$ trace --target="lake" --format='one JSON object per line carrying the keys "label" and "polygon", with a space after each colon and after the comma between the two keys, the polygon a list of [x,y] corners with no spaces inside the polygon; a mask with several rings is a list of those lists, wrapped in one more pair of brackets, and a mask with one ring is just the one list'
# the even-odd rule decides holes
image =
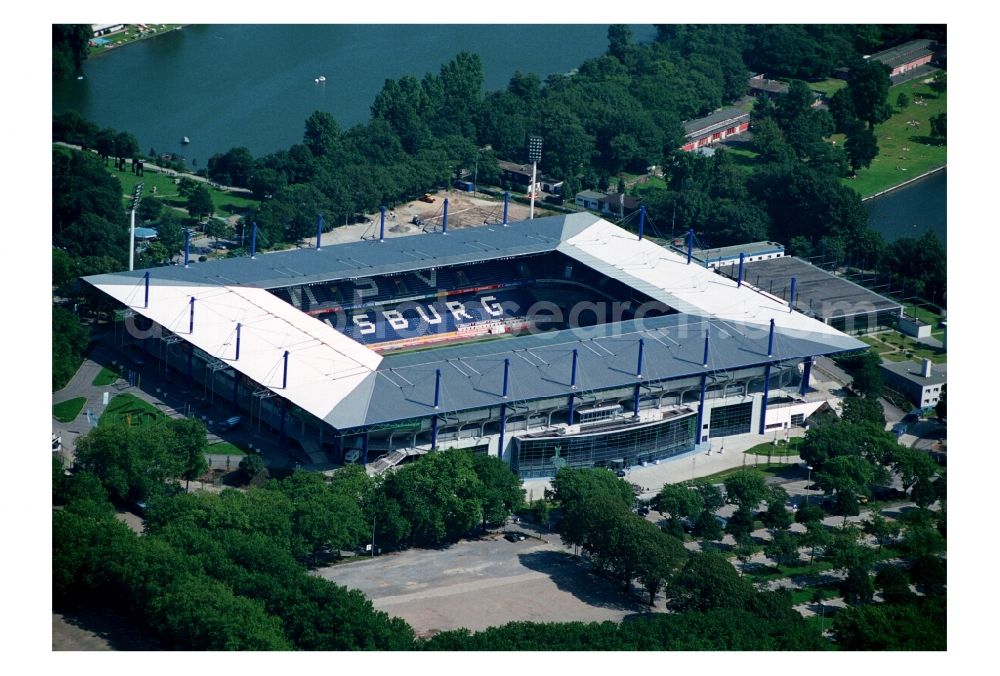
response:
{"label": "lake", "polygon": [[[182,153],[194,167],[203,167],[211,155],[244,145],[256,157],[289,147],[302,141],[305,120],[315,110],[329,111],[344,128],[368,121],[372,102],[387,78],[436,73],[462,49],[479,53],[485,70],[484,91],[504,88],[515,71],[537,73],[542,79],[551,74],[568,72],[587,59],[606,52],[608,25],[193,25],[93,57],[84,64],[84,80],[59,81],[53,85],[53,112],[76,111],[99,126],[134,133],[143,151]],[[635,42],[649,41],[656,35],[653,25],[632,26]],[[192,143],[182,147],[180,139],[188,136]],[[314,81],[321,74],[327,79],[322,84]]]}
{"label": "lake", "polygon": [[947,171],[943,170],[879,197],[873,198],[865,203],[869,216],[869,225],[883,236],[887,244],[903,237],[917,238],[929,231],[935,232],[943,247],[947,244]]}

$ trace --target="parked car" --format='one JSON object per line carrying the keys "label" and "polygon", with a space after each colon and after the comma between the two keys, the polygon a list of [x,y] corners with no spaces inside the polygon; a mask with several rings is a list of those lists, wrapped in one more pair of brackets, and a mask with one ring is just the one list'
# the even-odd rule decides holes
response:
{"label": "parked car", "polygon": [[241,423],[241,416],[233,416],[225,420],[220,423],[220,428],[225,431],[231,430],[235,429],[239,427]]}
{"label": "parked car", "polygon": [[509,531],[504,534],[505,539],[511,542],[516,542],[525,540],[527,538],[522,534],[517,532]]}
{"label": "parked car", "polygon": [[426,193],[418,199],[421,201],[427,203],[434,203],[435,201],[435,197],[427,193]]}

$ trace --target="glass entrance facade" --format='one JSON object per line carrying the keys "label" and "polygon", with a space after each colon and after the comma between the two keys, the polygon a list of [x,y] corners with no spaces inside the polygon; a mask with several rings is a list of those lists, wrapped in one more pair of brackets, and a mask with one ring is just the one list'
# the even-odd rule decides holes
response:
{"label": "glass entrance facade", "polygon": [[744,403],[712,408],[710,417],[709,436],[714,437],[729,436],[751,432],[752,412],[753,402]]}
{"label": "glass entrance facade", "polygon": [[515,438],[513,444],[512,469],[523,478],[552,477],[560,467],[583,468],[616,464],[630,465],[669,457],[693,450],[695,442],[696,414],[687,408],[684,413],[661,420],[644,423],[617,422],[583,433],[563,436],[553,435],[535,435]]}

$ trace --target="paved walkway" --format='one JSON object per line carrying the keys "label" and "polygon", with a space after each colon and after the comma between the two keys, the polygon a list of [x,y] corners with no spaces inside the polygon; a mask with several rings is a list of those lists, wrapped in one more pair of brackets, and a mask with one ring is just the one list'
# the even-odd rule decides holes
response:
{"label": "paved walkway", "polygon": [[[774,438],[773,434],[763,436],[755,433],[751,433],[712,441],[710,450],[699,450],[653,464],[632,467],[627,471],[625,480],[642,488],[641,499],[649,499],[656,495],[665,484],[685,481],[740,467],[750,467],[767,462],[767,456],[747,455],[744,451]],[[551,489],[551,479],[524,479],[523,484],[528,500],[541,498],[546,489]],[[802,462],[798,456],[775,456],[771,461],[786,463],[791,466]],[[794,428],[789,431],[790,438],[805,436],[804,428]]]}
{"label": "paved walkway", "polygon": [[[103,411],[103,394],[108,391],[110,399],[123,392],[127,392],[152,405],[169,417],[177,418],[184,417],[185,412],[206,422],[209,429],[208,440],[210,444],[223,439],[213,431],[213,422],[223,420],[232,413],[224,396],[215,395],[206,397],[202,387],[190,387],[178,379],[168,380],[152,362],[141,366],[129,365],[125,368],[135,369],[137,386],[130,386],[122,379],[109,386],[94,386],[93,381],[102,368],[125,362],[125,354],[114,346],[114,338],[109,329],[99,335],[79,370],[65,387],[52,395],[52,405],[78,397],[86,397],[87,403],[75,420],[64,424],[53,418],[53,433],[62,437],[64,458],[72,462],[77,437],[91,430],[87,415],[88,408],[96,420]],[[260,450],[268,467],[289,466],[289,456],[280,446],[278,435],[263,431],[257,432],[247,424],[244,428],[225,433],[225,440]],[[208,455],[213,467],[221,468],[225,466],[227,456],[223,455],[217,460]],[[231,468],[236,469],[242,457],[229,455]]]}

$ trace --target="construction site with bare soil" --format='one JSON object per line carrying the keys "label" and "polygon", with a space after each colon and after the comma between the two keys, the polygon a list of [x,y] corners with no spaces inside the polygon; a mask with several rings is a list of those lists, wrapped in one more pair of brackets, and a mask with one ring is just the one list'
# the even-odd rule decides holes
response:
{"label": "construction site with bare soil", "polygon": [[[448,229],[455,229],[482,225],[486,223],[503,223],[504,200],[457,190],[442,190],[386,210],[385,215],[385,237],[407,236],[442,229],[444,219],[444,202],[448,199]],[[360,223],[337,227],[323,235],[323,243],[339,243],[379,237],[381,213],[365,214],[366,221]],[[530,215],[530,205],[510,200],[507,215],[509,222],[527,220]],[[553,215],[553,211],[541,208],[541,200],[536,200],[534,212],[535,218]],[[315,246],[315,238],[309,238],[300,242],[300,246]]]}

